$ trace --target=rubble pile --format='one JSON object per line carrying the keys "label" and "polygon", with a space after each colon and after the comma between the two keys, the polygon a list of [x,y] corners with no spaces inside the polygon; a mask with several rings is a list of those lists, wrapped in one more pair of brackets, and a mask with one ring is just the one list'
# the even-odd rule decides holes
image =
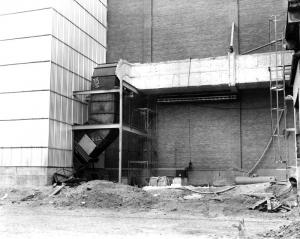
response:
{"label": "rubble pile", "polygon": [[271,230],[263,234],[262,237],[267,238],[272,238],[276,239],[283,238],[287,238],[300,239],[300,222],[294,222],[289,225],[286,225],[282,226],[277,230]]}
{"label": "rubble pile", "polygon": [[63,206],[78,206],[92,208],[112,208],[129,207],[146,208],[150,208],[152,204],[155,204],[156,198],[139,188],[121,184],[117,184],[112,182],[101,180],[95,180],[73,187],[64,186],[59,193],[58,191],[57,195],[53,195],[44,199],[42,203],[51,204],[58,207]]}

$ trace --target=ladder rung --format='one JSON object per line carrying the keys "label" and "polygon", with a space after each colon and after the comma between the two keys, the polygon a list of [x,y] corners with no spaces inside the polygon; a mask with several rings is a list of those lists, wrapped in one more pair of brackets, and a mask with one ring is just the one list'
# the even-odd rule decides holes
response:
{"label": "ladder rung", "polygon": [[285,137],[285,135],[282,135],[278,134],[280,135],[276,134],[271,135],[274,137]]}
{"label": "ladder rung", "polygon": [[283,81],[284,79],[284,77],[279,77],[281,76],[277,77],[271,77],[270,81],[273,82],[279,81]]}
{"label": "ladder rung", "polygon": [[283,86],[274,86],[269,89],[273,90],[278,91],[283,91],[284,90]]}
{"label": "ladder rung", "polygon": [[292,132],[297,130],[294,128],[286,128],[286,131]]}
{"label": "ladder rung", "polygon": [[282,108],[273,107],[272,110],[284,111],[286,109]]}

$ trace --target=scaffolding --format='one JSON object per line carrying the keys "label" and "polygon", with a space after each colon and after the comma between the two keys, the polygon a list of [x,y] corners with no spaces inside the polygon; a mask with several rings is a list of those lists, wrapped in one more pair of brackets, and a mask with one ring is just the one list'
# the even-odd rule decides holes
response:
{"label": "scaffolding", "polygon": [[[281,32],[278,32],[278,22],[279,20],[277,16],[273,16],[269,21],[269,39],[273,44],[273,50],[270,44],[270,59],[269,57],[270,65],[269,69],[270,77],[270,102],[271,124],[272,140],[274,148],[274,159],[276,163],[281,163],[286,164],[287,169],[288,168],[290,153],[288,137],[293,134],[295,138],[296,130],[294,116],[292,115],[292,120],[287,120],[288,109],[288,105],[292,98],[291,96],[286,94],[287,77],[289,76],[290,72],[291,65],[285,63],[284,48],[284,37]],[[294,112],[293,108],[288,110]]]}

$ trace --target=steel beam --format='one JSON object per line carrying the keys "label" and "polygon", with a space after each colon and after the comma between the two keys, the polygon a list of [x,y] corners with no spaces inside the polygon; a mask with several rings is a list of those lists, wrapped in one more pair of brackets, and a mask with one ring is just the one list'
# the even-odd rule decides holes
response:
{"label": "steel beam", "polygon": [[115,93],[121,92],[120,91],[120,89],[112,89],[108,90],[97,90],[81,91],[75,91],[74,90],[73,95],[84,95],[99,94]]}
{"label": "steel beam", "polygon": [[104,129],[116,129],[120,127],[120,125],[118,124],[95,124],[91,125],[73,125],[72,128],[74,130],[87,130]]}
{"label": "steel beam", "polygon": [[123,83],[123,87],[124,87],[129,90],[136,94],[139,94],[139,91],[136,89],[138,88],[136,88],[130,84],[128,82],[124,81],[120,80],[120,83],[122,81]]}
{"label": "steel beam", "polygon": [[127,126],[123,126],[123,130],[128,132],[131,133],[141,136],[145,137],[149,137],[149,136],[146,132],[133,128]]}
{"label": "steel beam", "polygon": [[123,141],[123,81],[124,80],[120,79],[120,86],[119,103],[119,161],[118,178],[118,182],[121,183],[122,181],[122,159]]}

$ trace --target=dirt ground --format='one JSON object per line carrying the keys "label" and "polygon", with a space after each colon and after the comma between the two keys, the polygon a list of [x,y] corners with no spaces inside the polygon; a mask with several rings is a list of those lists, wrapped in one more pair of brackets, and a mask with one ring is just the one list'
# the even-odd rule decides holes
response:
{"label": "dirt ground", "polygon": [[[245,194],[250,192],[261,193],[270,191],[269,185],[258,185],[254,187],[237,187],[220,195],[214,194],[196,194],[190,191],[175,189],[152,189],[146,191],[138,188],[96,180],[74,187],[64,187],[58,195],[48,197],[55,190],[51,187],[29,188],[0,188],[0,238],[98,238],[103,235],[107,238],[235,238],[298,238],[299,215],[297,211],[271,213],[248,209],[249,205],[253,205],[258,199]],[[238,229],[244,219],[243,233]],[[202,191],[210,191],[215,189],[204,189]]]}

